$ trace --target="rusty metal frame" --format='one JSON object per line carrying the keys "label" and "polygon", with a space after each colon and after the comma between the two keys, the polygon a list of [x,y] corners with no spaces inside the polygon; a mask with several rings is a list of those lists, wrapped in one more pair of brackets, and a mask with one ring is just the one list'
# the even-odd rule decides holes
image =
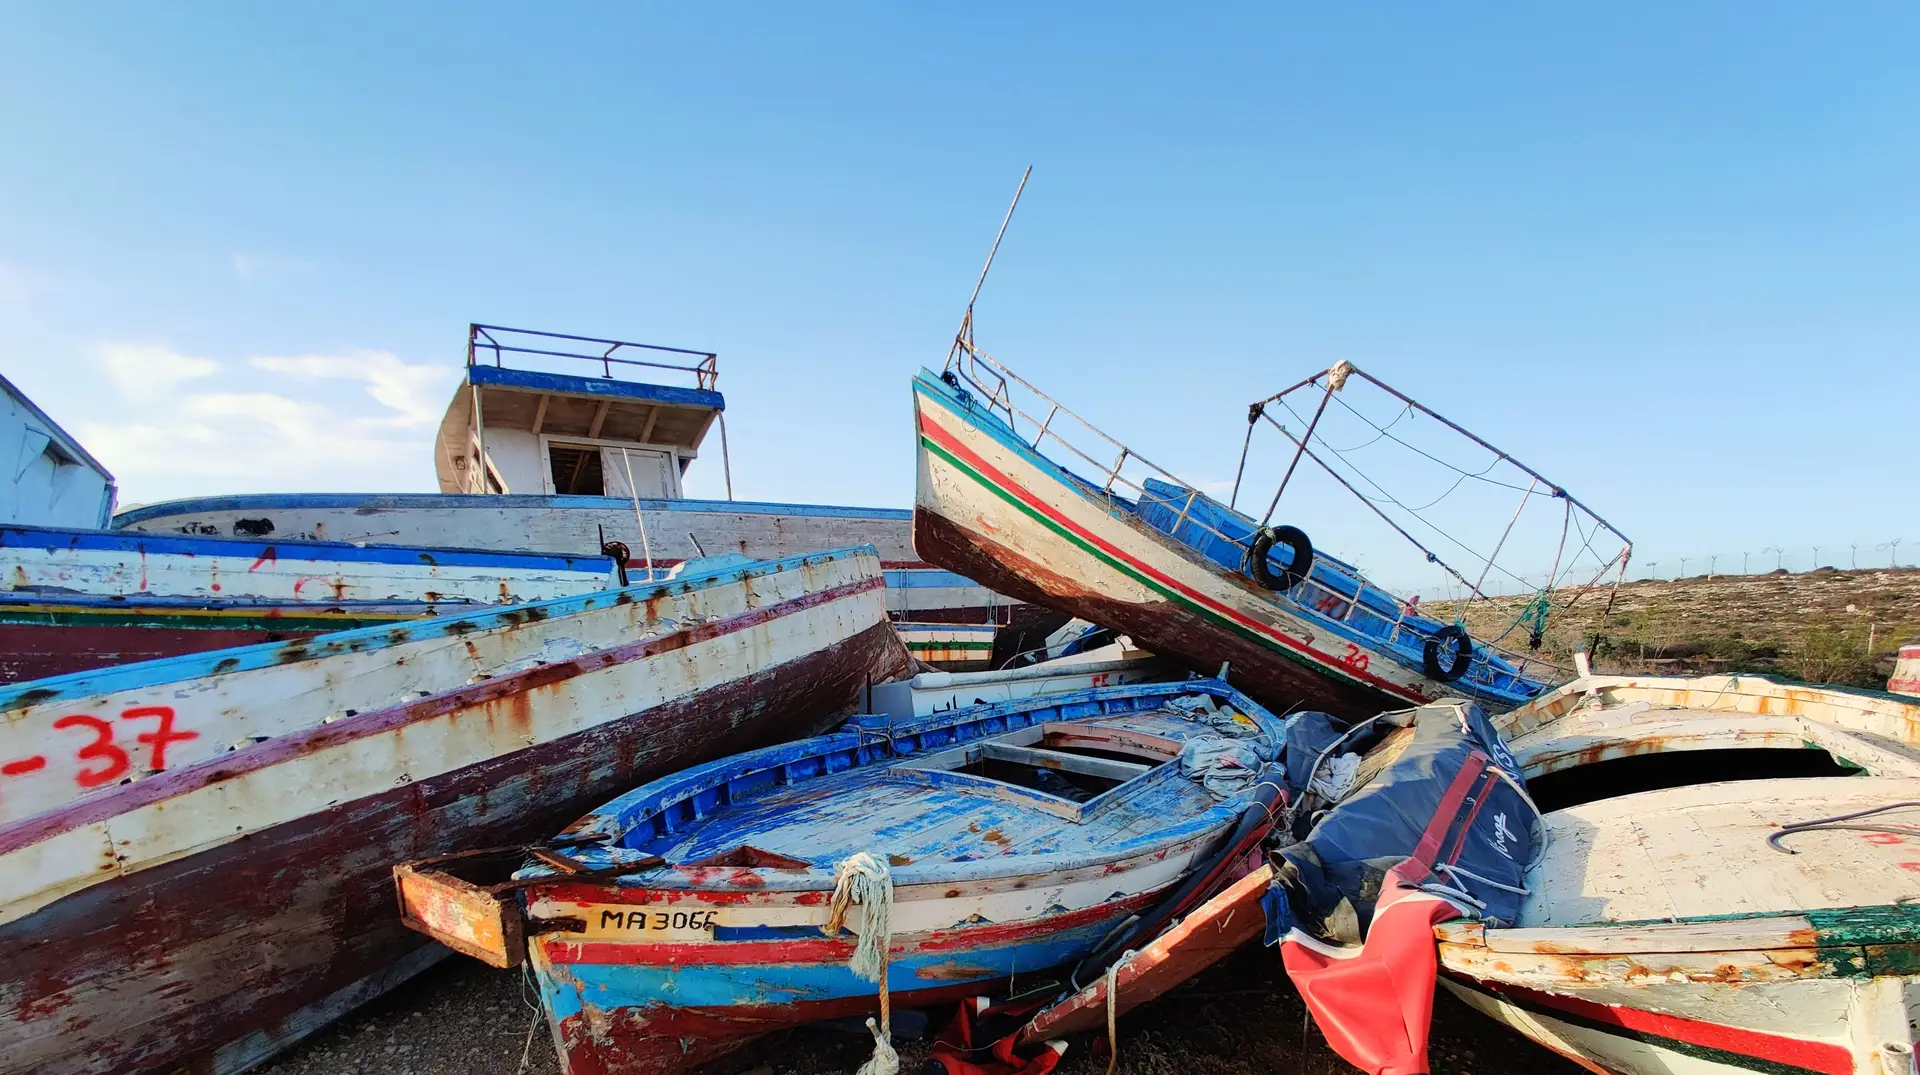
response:
{"label": "rusty metal frame", "polygon": [[[1632,541],[1623,532],[1553,481],[1498,447],[1349,362],[1346,366],[1349,376],[1358,376],[1413,409],[1430,417],[1493,454],[1498,462],[1507,462],[1529,477],[1530,484],[1507,528],[1508,534],[1538,486],[1545,485],[1554,498],[1566,501],[1569,513],[1576,508],[1621,542],[1622,548],[1604,563],[1560,610],[1569,610],[1611,570],[1618,566],[1615,589],[1622,583],[1632,549]],[[1333,390],[1327,385],[1307,431],[1302,437],[1296,437],[1266,411],[1267,407],[1306,387],[1319,384],[1332,371],[1322,371],[1249,405],[1249,429],[1262,418],[1296,447],[1294,463],[1303,455],[1312,460],[1416,548],[1468,589],[1467,600],[1488,599],[1480,587],[1505,541],[1505,533],[1481,573],[1480,583],[1471,582],[1389,517],[1308,446],[1321,413],[1332,396]],[[1554,574],[1548,581],[1548,591],[1559,586],[1559,557],[1557,553]],[[1275,507],[1285,486],[1284,479],[1274,498]],[[1522,658],[1553,667],[1560,667],[1534,658]]]}

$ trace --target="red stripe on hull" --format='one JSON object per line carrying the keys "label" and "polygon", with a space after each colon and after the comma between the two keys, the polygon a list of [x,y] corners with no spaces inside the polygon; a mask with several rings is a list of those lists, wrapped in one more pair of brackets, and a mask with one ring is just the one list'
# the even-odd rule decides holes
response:
{"label": "red stripe on hull", "polygon": [[1524,1009],[1540,1010],[1549,1017],[1558,1012],[1585,1022],[1774,1062],[1828,1075],[1853,1075],[1856,1070],[1850,1049],[1842,1045],[1805,1040],[1718,1024],[1637,1008],[1602,1004],[1567,995],[1453,976],[1475,990],[1508,1000]]}
{"label": "red stripe on hull", "polygon": [[[591,941],[570,941],[550,936],[541,941],[546,958],[555,965],[766,965],[802,963],[845,963],[854,955],[853,941],[823,937],[758,941],[726,941],[679,944],[645,944]],[[1006,944],[1069,929],[1147,907],[1162,888],[1118,900],[1022,922],[977,925],[895,938],[890,953],[908,953],[965,950]]]}
{"label": "red stripe on hull", "polygon": [[815,654],[595,728],[334,808],[162,866],[105,881],[0,928],[0,992],[11,1006],[0,1014],[0,1072],[93,1075],[163,1067],[210,1071],[215,1048],[253,1033],[285,1034],[289,1017],[335,992],[376,974],[430,942],[400,925],[393,896],[391,864],[473,847],[542,840],[626,788],[687,765],[817,730],[858,697],[867,682],[903,673],[909,660],[888,625],[881,623]]}

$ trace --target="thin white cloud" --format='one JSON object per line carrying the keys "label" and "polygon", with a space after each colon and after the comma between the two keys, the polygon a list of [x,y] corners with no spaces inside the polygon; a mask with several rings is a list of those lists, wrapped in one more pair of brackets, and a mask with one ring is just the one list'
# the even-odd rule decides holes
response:
{"label": "thin white cloud", "polygon": [[438,394],[451,376],[452,367],[436,365],[409,365],[390,352],[358,350],[343,355],[265,356],[247,360],[255,369],[311,380],[327,379],[365,382],[367,395],[394,412],[390,423],[401,426],[421,426],[437,423],[445,404]]}
{"label": "thin white cloud", "polygon": [[106,343],[96,349],[98,360],[117,391],[129,399],[144,401],[170,393],[183,383],[216,374],[222,366],[215,360],[185,355],[165,347]]}
{"label": "thin white cloud", "polygon": [[226,364],[161,347],[117,344],[97,347],[96,358],[120,397],[104,397],[96,420],[76,424],[80,438],[120,479],[127,498],[146,500],[179,496],[254,491],[403,491],[432,488],[431,428],[458,372],[453,366],[410,365],[389,352],[357,350],[335,355],[261,356]]}

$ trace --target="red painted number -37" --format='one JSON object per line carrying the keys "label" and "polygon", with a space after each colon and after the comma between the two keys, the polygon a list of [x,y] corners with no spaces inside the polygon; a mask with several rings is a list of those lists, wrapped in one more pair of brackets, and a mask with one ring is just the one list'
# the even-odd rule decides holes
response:
{"label": "red painted number -37", "polygon": [[[76,749],[75,759],[83,764],[74,781],[84,788],[93,788],[119,779],[132,769],[132,760],[126,750],[116,743],[116,724],[101,718],[83,714],[62,716],[52,723],[55,729],[77,728],[88,729],[92,734],[92,740]],[[197,731],[175,729],[175,709],[167,706],[139,706],[126,709],[120,713],[120,720],[153,719],[156,723],[152,730],[140,732],[134,740],[150,748],[148,769],[157,771],[166,769],[166,754],[169,744],[197,739],[200,735]]]}

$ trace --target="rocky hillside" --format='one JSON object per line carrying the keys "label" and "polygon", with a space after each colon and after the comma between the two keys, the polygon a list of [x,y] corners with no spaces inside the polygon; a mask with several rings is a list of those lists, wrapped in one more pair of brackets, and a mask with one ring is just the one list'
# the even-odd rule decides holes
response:
{"label": "rocky hillside", "polygon": [[[1555,593],[1540,652],[1565,664],[1578,643],[1589,647],[1597,671],[1767,672],[1815,682],[1884,688],[1894,650],[1903,642],[1920,641],[1920,569],[1842,570],[1824,568],[1811,572],[1653,580],[1582,592],[1575,587]],[[1502,645],[1525,650],[1529,627],[1514,625],[1529,601],[1522,596],[1470,603],[1465,620],[1476,638],[1495,638],[1510,630]],[[1454,615],[1451,605],[1433,602],[1426,609],[1445,618]]]}

